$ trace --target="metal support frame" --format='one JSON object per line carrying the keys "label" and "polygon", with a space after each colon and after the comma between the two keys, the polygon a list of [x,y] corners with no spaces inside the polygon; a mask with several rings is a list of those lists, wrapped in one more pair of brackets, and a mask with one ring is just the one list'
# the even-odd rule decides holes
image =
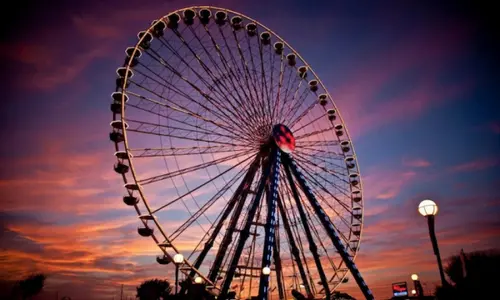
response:
{"label": "metal support frame", "polygon": [[258,189],[248,212],[247,217],[244,228],[240,231],[239,239],[232,258],[223,283],[220,294],[220,299],[226,299],[228,292],[238,264],[238,262],[246,242],[250,234],[250,228],[261,199],[271,171],[274,164],[275,159],[278,149],[274,147],[273,148],[268,158],[267,163],[264,163],[265,167],[262,178],[259,183]]}
{"label": "metal support frame", "polygon": [[[217,224],[211,234],[199,256],[197,258],[194,264],[194,269],[199,269],[209,251],[213,246],[215,240],[221,229],[223,224],[237,204],[236,211],[238,212],[234,215],[239,215],[242,209],[250,187],[260,164],[260,157],[257,157],[251,164],[247,173],[233,195]],[[217,253],[216,259],[212,267],[213,273],[211,272],[208,277],[213,282],[215,282],[217,274],[223,259],[224,254],[232,240],[233,231],[227,231]],[[193,268],[188,276],[191,278],[195,277],[196,272]],[[186,290],[184,286],[179,293],[184,294]],[[236,219],[233,214],[234,219]]]}
{"label": "metal support frame", "polygon": [[325,274],[319,257],[318,250],[308,223],[307,222],[307,217],[303,206],[301,202],[299,194],[288,165],[285,165],[284,168],[287,176],[288,182],[300,216],[301,222],[305,231],[311,253],[312,253],[315,264],[320,277],[321,282],[324,288],[325,292],[326,299],[329,299],[331,295],[329,287],[327,278]]}
{"label": "metal support frame", "polygon": [[273,257],[275,265],[276,274],[279,297],[280,300],[284,300],[285,298],[284,294],[285,294],[283,287],[284,286],[283,279],[281,259],[280,257],[278,244],[279,242],[277,238],[275,238],[275,240],[273,248]]}
{"label": "metal support frame", "polygon": [[367,300],[373,300],[375,299],[371,291],[367,285],[346,249],[335,230],[331,221],[327,214],[324,211],[307,184],[304,177],[298,169],[293,159],[287,154],[283,154],[283,161],[285,168],[289,167],[291,171],[297,180],[301,188],[308,199],[312,207],[319,218],[328,235],[341,256],[344,262],[357,283],[363,294]]}
{"label": "metal support frame", "polygon": [[[267,190],[267,218],[265,226],[265,237],[262,258],[261,268],[267,267],[271,268],[271,259],[273,251],[273,247],[275,243],[276,208],[276,204],[278,192],[278,187],[281,158],[281,152],[277,147],[273,147],[272,154],[273,158],[271,179],[269,188]],[[259,287],[259,299],[263,300],[267,300],[270,275],[264,275],[261,269],[261,273]]]}
{"label": "metal support frame", "polygon": [[[305,179],[297,167],[292,157],[288,154],[283,152],[274,145],[269,148],[268,156],[258,155],[232,197],[194,265],[195,268],[199,268],[212,246],[226,219],[232,214],[231,220],[210,270],[208,278],[215,283],[224,259],[227,254],[227,249],[233,240],[233,235],[236,230],[240,232],[236,247],[227,270],[220,290],[219,299],[226,300],[240,257],[250,233],[251,226],[256,224],[254,219],[264,193],[266,191],[267,212],[266,223],[262,224],[265,228],[265,238],[263,250],[258,299],[267,300],[269,291],[269,275],[262,274],[262,268],[267,267],[271,268],[271,258],[274,258],[274,262],[280,299],[284,299],[285,293],[281,267],[281,263],[275,230],[278,211],[281,216],[293,257],[297,266],[308,297],[312,296],[312,291],[300,257],[300,252],[296,244],[283,201],[278,192],[280,167],[283,164],[289,186],[307,237],[309,248],[313,256],[327,299],[331,296],[326,276],[324,272],[313,236],[308,223],[306,214],[296,183],[298,184],[315,212],[340,255],[367,300],[374,300],[372,293],[366,284],[353,261],[339,237],[330,219],[314,196]],[[262,160],[262,174],[253,200],[248,206],[248,212],[243,228],[236,228],[252,183],[259,168]],[[435,252],[438,257],[438,264],[440,263],[439,254],[436,243]],[[196,274],[194,270],[190,274],[190,278]],[[429,221],[429,229],[431,230],[431,221]],[[435,243],[433,239],[433,248]]]}
{"label": "metal support frame", "polygon": [[283,223],[284,228],[288,238],[289,243],[291,248],[291,252],[297,265],[302,281],[305,286],[305,289],[308,296],[312,296],[311,289],[303,266],[301,262],[299,251],[297,246],[291,229],[289,220],[284,207],[281,197],[278,197],[278,206]]}
{"label": "metal support frame", "polygon": [[211,237],[205,246],[205,250],[200,254],[201,260],[197,260],[195,267],[199,268],[199,266],[212,246],[215,239],[223,224],[236,204],[237,204],[235,211],[230,221],[230,223],[219,248],[208,277],[213,282],[215,282],[221,265],[227,250],[232,241],[232,237],[239,217],[244,206],[245,201],[247,197],[249,189],[260,164],[260,157],[257,157],[255,161],[252,164],[249,171],[235,193],[224,213],[217,225]]}

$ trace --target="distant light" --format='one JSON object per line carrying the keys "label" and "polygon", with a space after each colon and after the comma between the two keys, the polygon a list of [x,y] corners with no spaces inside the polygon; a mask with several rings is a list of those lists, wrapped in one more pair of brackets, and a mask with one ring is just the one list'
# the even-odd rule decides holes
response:
{"label": "distant light", "polygon": [[418,279],[418,275],[417,274],[413,274],[412,273],[411,278],[413,281],[417,281]]}
{"label": "distant light", "polygon": [[262,270],[262,274],[265,275],[269,275],[271,273],[271,269],[268,267],[264,267]]}
{"label": "distant light", "polygon": [[416,294],[416,290],[414,288],[411,292],[412,295],[415,295]]}
{"label": "distant light", "polygon": [[299,287],[301,288],[305,288],[305,285],[304,284],[300,284]]}
{"label": "distant light", "polygon": [[438,207],[436,203],[434,201],[430,200],[426,199],[428,200],[424,200],[419,204],[418,209],[419,213],[423,216],[436,215],[438,211]]}
{"label": "distant light", "polygon": [[196,284],[200,284],[203,283],[203,278],[199,277],[196,277],[194,281],[195,281]]}
{"label": "distant light", "polygon": [[179,264],[183,263],[184,262],[184,258],[183,255],[178,253],[179,254],[174,255],[173,259],[174,263]]}

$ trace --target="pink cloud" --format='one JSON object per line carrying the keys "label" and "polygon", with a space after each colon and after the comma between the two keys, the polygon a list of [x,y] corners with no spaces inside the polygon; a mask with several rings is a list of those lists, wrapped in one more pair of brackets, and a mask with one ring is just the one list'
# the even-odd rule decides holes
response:
{"label": "pink cloud", "polygon": [[369,199],[390,199],[396,197],[402,189],[416,177],[417,173],[410,171],[405,171],[381,170],[377,169],[364,175],[363,186],[365,193],[365,198]]}
{"label": "pink cloud", "polygon": [[402,164],[404,165],[402,166],[421,168],[428,167],[432,164],[430,162],[422,158],[403,158]]}
{"label": "pink cloud", "polygon": [[498,159],[494,158],[482,158],[477,160],[468,162],[451,167],[450,171],[455,172],[468,172],[479,171],[487,169],[498,165],[499,161]]}

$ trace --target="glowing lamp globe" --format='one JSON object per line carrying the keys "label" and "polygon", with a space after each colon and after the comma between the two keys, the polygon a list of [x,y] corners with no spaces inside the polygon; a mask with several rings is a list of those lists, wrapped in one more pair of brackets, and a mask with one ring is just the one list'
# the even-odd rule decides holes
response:
{"label": "glowing lamp globe", "polygon": [[184,259],[183,255],[181,254],[176,254],[175,256],[174,254],[173,260],[175,264],[179,264],[183,263]]}
{"label": "glowing lamp globe", "polygon": [[263,275],[269,275],[271,271],[272,270],[268,267],[264,267],[262,270]]}
{"label": "glowing lamp globe", "polygon": [[414,288],[411,292],[412,295],[415,295],[416,294],[416,290]]}
{"label": "glowing lamp globe", "polygon": [[436,215],[438,211],[438,207],[434,201],[430,200],[424,200],[419,204],[418,209],[419,213],[423,216],[425,216]]}
{"label": "glowing lamp globe", "polygon": [[195,281],[196,284],[200,284],[203,283],[203,278],[199,277],[196,277],[194,281]]}
{"label": "glowing lamp globe", "polygon": [[418,275],[417,274],[413,274],[412,273],[411,278],[413,281],[417,281],[418,279]]}

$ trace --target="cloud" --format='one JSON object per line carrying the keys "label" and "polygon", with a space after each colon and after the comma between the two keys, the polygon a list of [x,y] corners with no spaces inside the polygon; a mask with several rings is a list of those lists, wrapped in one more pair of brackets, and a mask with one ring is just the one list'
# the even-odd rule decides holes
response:
{"label": "cloud", "polygon": [[421,168],[428,167],[432,164],[430,162],[422,158],[403,158],[402,164],[404,165],[402,166]]}
{"label": "cloud", "polygon": [[454,166],[450,168],[450,171],[455,172],[471,172],[484,170],[498,165],[499,161],[497,158],[481,158],[476,160],[467,162],[457,165]]}
{"label": "cloud", "polygon": [[376,199],[391,199],[397,196],[402,189],[416,177],[417,173],[412,171],[399,170],[382,170],[382,168],[378,168],[371,171],[367,171],[363,181],[363,185],[365,193],[365,197],[369,200]]}

